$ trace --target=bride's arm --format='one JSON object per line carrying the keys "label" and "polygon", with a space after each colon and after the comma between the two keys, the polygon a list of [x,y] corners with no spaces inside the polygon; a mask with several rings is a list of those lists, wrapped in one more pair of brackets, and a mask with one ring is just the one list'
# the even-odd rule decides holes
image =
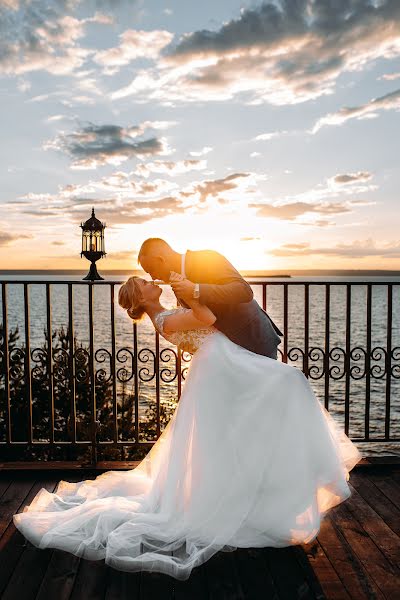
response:
{"label": "bride's arm", "polygon": [[177,331],[181,331],[195,329],[203,329],[211,325],[216,321],[216,317],[212,311],[207,306],[202,304],[196,299],[189,299],[191,300],[186,302],[190,305],[190,310],[169,315],[164,318],[163,329],[165,333],[171,333]]}

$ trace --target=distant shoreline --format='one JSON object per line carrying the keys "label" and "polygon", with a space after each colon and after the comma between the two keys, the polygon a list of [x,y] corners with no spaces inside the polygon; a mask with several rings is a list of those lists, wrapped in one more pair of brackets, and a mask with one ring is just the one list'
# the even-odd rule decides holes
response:
{"label": "distant shoreline", "polygon": [[[307,275],[316,276],[321,275],[344,276],[400,276],[400,270],[391,270],[335,269],[291,269],[290,273],[283,273],[282,271],[264,270],[242,270],[240,272],[243,277],[258,277],[289,278],[293,276],[302,276]],[[86,275],[88,269],[56,269],[0,269],[0,275],[59,275]],[[129,274],[143,276],[144,272],[140,270],[133,270],[131,271],[127,269],[111,270],[102,269],[100,273],[104,276],[111,275],[125,275]]]}

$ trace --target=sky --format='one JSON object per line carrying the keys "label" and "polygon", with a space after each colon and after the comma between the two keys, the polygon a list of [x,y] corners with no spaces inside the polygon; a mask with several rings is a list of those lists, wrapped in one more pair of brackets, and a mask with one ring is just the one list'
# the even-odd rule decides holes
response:
{"label": "sky", "polygon": [[239,269],[400,269],[399,187],[400,179],[400,0],[270,0],[266,1],[212,0],[53,0],[0,0],[0,94],[1,102],[0,269],[81,269],[89,266],[81,256],[81,222],[90,217],[92,206],[105,227],[106,257],[98,263],[99,269],[136,269],[139,246],[148,237],[164,237],[176,251],[212,248],[222,253]]}

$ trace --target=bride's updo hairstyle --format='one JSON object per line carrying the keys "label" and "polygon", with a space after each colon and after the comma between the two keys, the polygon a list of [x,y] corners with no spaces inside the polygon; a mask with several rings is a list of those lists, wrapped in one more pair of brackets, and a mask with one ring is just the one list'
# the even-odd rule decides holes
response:
{"label": "bride's updo hairstyle", "polygon": [[143,306],[140,302],[141,293],[136,276],[131,276],[127,281],[123,283],[119,290],[118,297],[118,302],[121,307],[127,310],[127,313],[132,320],[139,321],[145,316],[145,310]]}

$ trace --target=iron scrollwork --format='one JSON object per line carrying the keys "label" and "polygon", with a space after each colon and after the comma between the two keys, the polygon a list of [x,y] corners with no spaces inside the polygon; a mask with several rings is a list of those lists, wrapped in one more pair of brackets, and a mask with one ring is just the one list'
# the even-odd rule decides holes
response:
{"label": "iron scrollwork", "polygon": [[[148,348],[142,348],[138,353],[138,360],[142,363],[146,363],[146,366],[141,367],[138,373],[139,379],[145,382],[151,381],[156,375],[155,365],[156,359],[156,355],[154,351]],[[149,369],[150,364],[153,368]]]}
{"label": "iron scrollwork", "polygon": [[350,368],[350,378],[357,380],[363,379],[366,375],[367,371],[367,353],[365,349],[358,346],[351,349],[350,358],[355,362],[363,360],[363,368],[358,364],[352,365]]}
{"label": "iron scrollwork", "polygon": [[371,366],[370,371],[371,376],[376,379],[381,379],[385,376],[386,372],[387,357],[387,353],[385,348],[378,346],[373,348],[370,355],[372,360],[377,361],[384,360],[383,366],[380,364],[375,364]]}
{"label": "iron scrollwork", "polygon": [[319,347],[313,347],[308,351],[308,356],[311,361],[315,362],[322,359],[322,367],[316,364],[311,365],[308,370],[310,379],[317,380],[322,378],[325,372],[325,353],[323,349]]}
{"label": "iron scrollwork", "polygon": [[96,349],[95,356],[95,360],[99,363],[104,363],[108,359],[109,362],[110,372],[107,376],[107,370],[104,368],[97,369],[95,375],[95,379],[96,383],[107,383],[111,380],[112,376],[111,368],[112,360],[112,355],[108,350],[104,348]]}
{"label": "iron scrollwork", "polygon": [[166,383],[170,383],[176,379],[177,375],[177,366],[178,356],[176,351],[172,348],[164,348],[160,353],[160,360],[166,363],[169,363],[172,357],[174,360],[174,371],[172,367],[163,367],[160,371],[160,379]]}
{"label": "iron scrollwork", "polygon": [[90,378],[89,367],[90,354],[86,349],[82,347],[78,347],[75,351],[75,377],[77,382],[82,384],[88,382]]}
{"label": "iron scrollwork", "polygon": [[[181,354],[182,361],[186,363],[190,363],[192,359],[192,355],[191,353],[187,351],[183,351]],[[190,365],[185,367],[181,370],[182,379],[184,380],[186,379],[186,375],[188,371]]]}
{"label": "iron scrollwork", "polygon": [[15,382],[19,381],[23,379],[25,375],[24,363],[25,353],[25,348],[13,348],[9,353],[9,370],[10,380],[13,380]]}
{"label": "iron scrollwork", "polygon": [[49,375],[49,371],[47,362],[48,356],[48,352],[42,348],[33,348],[30,353],[32,363],[37,363],[31,370],[32,378],[39,382],[42,382],[48,379]]}
{"label": "iron scrollwork", "polygon": [[[391,367],[391,374],[393,378],[398,379],[400,378],[400,363],[396,363],[398,364],[393,364]],[[396,361],[400,361],[400,347],[394,347],[391,352],[391,356],[392,360]]]}
{"label": "iron scrollwork", "polygon": [[[124,364],[124,366],[118,368],[116,372],[116,376],[117,380],[121,383],[126,383],[130,381],[134,376],[134,355],[132,351],[128,348],[124,347],[119,349],[116,354],[116,358],[119,363]],[[130,357],[131,366],[130,371],[127,367],[127,362]]]}

